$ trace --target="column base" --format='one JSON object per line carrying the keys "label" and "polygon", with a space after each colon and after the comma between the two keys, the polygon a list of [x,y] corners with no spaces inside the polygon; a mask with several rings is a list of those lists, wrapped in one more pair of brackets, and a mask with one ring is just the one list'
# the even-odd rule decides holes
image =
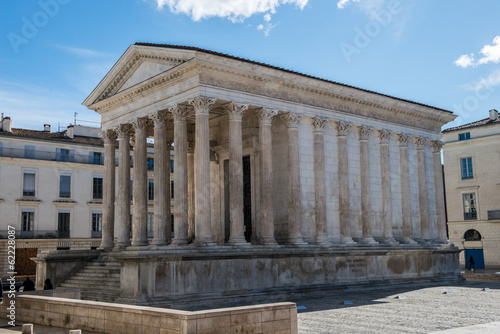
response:
{"label": "column base", "polygon": [[174,236],[174,239],[172,241],[170,245],[173,246],[185,246],[189,243],[187,243],[187,239],[176,239]]}
{"label": "column base", "polygon": [[200,247],[214,247],[218,245],[210,238],[205,238],[205,239],[197,241],[195,241],[195,246]]}
{"label": "column base", "polygon": [[428,241],[424,239],[420,238],[414,238],[414,242],[415,241],[419,244],[426,245],[424,244],[428,244]]}
{"label": "column base", "polygon": [[350,245],[356,244],[356,242],[351,238],[353,237],[346,236],[342,236],[341,239],[341,244]]}
{"label": "column base", "polygon": [[129,242],[119,242],[115,245],[114,250],[123,250],[131,245],[131,243]]}
{"label": "column base", "polygon": [[132,241],[131,246],[136,247],[149,246],[149,243],[146,241]]}
{"label": "column base", "polygon": [[389,237],[387,238],[383,238],[383,240],[381,242],[382,244],[387,245],[399,245],[399,242],[395,239],[393,237]]}
{"label": "column base", "polygon": [[437,238],[436,243],[441,244],[451,244],[451,242],[447,239],[438,239]]}
{"label": "column base", "polygon": [[398,240],[400,244],[407,244],[414,245],[419,244],[416,241],[409,237],[404,237],[400,239],[398,239]]}
{"label": "column base", "polygon": [[278,244],[274,238],[261,238],[260,244],[263,245],[268,245],[272,246],[274,245],[278,245]]}
{"label": "column base", "polygon": [[366,245],[377,245],[379,244],[374,238],[370,237],[368,238],[361,238],[358,242],[359,244]]}
{"label": "column base", "polygon": [[168,245],[168,242],[165,240],[153,240],[151,244],[151,245],[158,246],[164,246]]}
{"label": "column base", "polygon": [[247,242],[245,238],[230,238],[228,242],[227,241],[227,245],[236,246],[249,246],[250,244],[251,243]]}
{"label": "column base", "polygon": [[304,241],[301,237],[295,237],[297,238],[292,238],[287,241],[287,244],[292,245],[299,246],[303,246],[308,245],[308,243]]}
{"label": "column base", "polygon": [[100,250],[110,250],[114,248],[115,247],[114,243],[110,243],[112,244],[102,244],[97,248]]}
{"label": "column base", "polygon": [[318,246],[323,247],[330,247],[332,245],[331,241],[330,243],[326,237],[322,238],[319,238],[315,240],[315,244]]}

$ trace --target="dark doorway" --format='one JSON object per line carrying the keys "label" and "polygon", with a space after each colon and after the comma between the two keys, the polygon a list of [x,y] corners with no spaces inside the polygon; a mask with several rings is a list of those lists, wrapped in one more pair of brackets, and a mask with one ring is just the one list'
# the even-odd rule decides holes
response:
{"label": "dark doorway", "polygon": [[[251,161],[250,156],[244,156],[242,160],[243,164],[243,203],[244,225],[244,234],[246,241],[250,242],[252,237],[252,217],[251,194]],[[224,201],[225,223],[225,242],[228,242],[230,235],[230,228],[229,191],[229,160],[224,160]]]}
{"label": "dark doorway", "polygon": [[37,257],[37,248],[16,248],[15,253],[16,260],[15,265],[15,270],[19,276],[26,276],[24,275],[32,276],[36,274],[36,263],[29,258]]}

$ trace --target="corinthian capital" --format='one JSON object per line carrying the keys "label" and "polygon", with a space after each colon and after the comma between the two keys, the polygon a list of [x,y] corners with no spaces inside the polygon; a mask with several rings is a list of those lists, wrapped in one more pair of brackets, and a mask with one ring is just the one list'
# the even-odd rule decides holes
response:
{"label": "corinthian capital", "polygon": [[398,140],[400,144],[400,146],[407,146],[408,142],[410,138],[410,136],[405,134],[398,134]]}
{"label": "corinthian capital", "polygon": [[302,115],[297,113],[288,112],[280,115],[281,120],[283,120],[289,129],[290,128],[298,128],[300,122],[303,116]]}
{"label": "corinthian capital", "polygon": [[215,98],[211,98],[203,97],[200,96],[190,100],[188,100],[188,104],[194,107],[194,111],[196,115],[199,114],[204,114],[208,115],[210,110],[210,106],[214,104],[215,104],[216,100]]}
{"label": "corinthian capital", "polygon": [[435,152],[439,153],[444,145],[445,143],[441,141],[433,141],[432,143],[434,151]]}
{"label": "corinthian capital", "polygon": [[259,124],[262,125],[271,125],[272,117],[276,116],[278,113],[278,111],[276,110],[272,110],[264,108],[261,108],[256,111],[256,115],[259,120]]}
{"label": "corinthian capital", "polygon": [[137,119],[131,123],[134,129],[136,134],[144,133],[147,131],[148,121],[147,119],[143,118],[139,118]]}
{"label": "corinthian capital", "polygon": [[327,119],[322,119],[314,116],[312,124],[314,129],[314,132],[323,132],[324,129],[328,121]]}
{"label": "corinthian capital", "polygon": [[337,124],[336,129],[337,127],[338,136],[346,136],[347,134],[347,132],[351,126],[351,124],[342,121],[338,121]]}
{"label": "corinthian capital", "polygon": [[124,138],[129,139],[131,134],[132,130],[131,124],[125,123],[127,124],[120,124],[118,127],[114,128],[114,130],[120,138]]}
{"label": "corinthian capital", "polygon": [[169,114],[163,111],[159,111],[149,116],[150,119],[154,122],[154,126],[157,127],[162,127],[166,126],[166,123],[169,118]]}
{"label": "corinthian capital", "polygon": [[109,129],[99,133],[99,135],[103,138],[104,144],[111,144],[115,142],[117,137],[115,131],[111,129]]}
{"label": "corinthian capital", "polygon": [[392,134],[390,131],[386,130],[380,130],[379,133],[379,137],[382,145],[383,144],[388,144],[388,143],[390,139]]}
{"label": "corinthian capital", "polygon": [[190,107],[189,109],[187,106],[181,105],[177,105],[173,107],[169,107],[168,110],[172,115],[175,122],[179,122],[186,121],[186,118],[189,112]]}
{"label": "corinthian capital", "polygon": [[372,128],[364,126],[360,127],[360,140],[368,140],[371,132],[372,132]]}
{"label": "corinthian capital", "polygon": [[422,149],[424,148],[428,141],[428,139],[426,138],[420,137],[416,137],[415,139],[415,143],[417,147],[417,149]]}
{"label": "corinthian capital", "polygon": [[238,104],[233,102],[229,102],[229,103],[225,105],[225,109],[227,110],[229,118],[229,120],[242,120],[242,116],[245,110],[246,111],[247,110],[249,105],[247,104]]}

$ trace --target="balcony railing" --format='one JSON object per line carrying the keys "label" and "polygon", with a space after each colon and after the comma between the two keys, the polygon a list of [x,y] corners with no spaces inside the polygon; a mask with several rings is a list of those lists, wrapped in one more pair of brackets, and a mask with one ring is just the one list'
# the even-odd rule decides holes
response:
{"label": "balcony railing", "polygon": [[[66,238],[70,238],[70,231],[46,230],[24,231],[16,230],[15,235],[16,239],[49,239]],[[9,234],[8,230],[0,230],[0,239],[4,239],[8,238]]]}
{"label": "balcony railing", "polygon": [[477,218],[477,212],[464,212],[464,220],[476,220]]}
{"label": "balcony railing", "polygon": [[500,220],[500,210],[491,210],[489,211],[488,212],[488,220]]}
{"label": "balcony railing", "polygon": [[[49,161],[57,161],[77,163],[86,164],[99,165],[103,165],[104,161],[102,156],[98,159],[95,158],[93,154],[72,154],[72,152],[67,154],[63,154],[53,151],[29,150],[18,148],[13,148],[3,147],[0,153],[0,156],[6,157],[26,159],[42,160]],[[118,165],[118,159],[115,159],[115,165]]]}

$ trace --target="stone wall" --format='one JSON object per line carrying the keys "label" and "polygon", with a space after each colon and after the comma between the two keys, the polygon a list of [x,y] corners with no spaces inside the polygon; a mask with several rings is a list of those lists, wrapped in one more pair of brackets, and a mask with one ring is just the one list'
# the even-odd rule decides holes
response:
{"label": "stone wall", "polygon": [[[137,306],[49,297],[19,295],[16,299],[16,320],[30,323],[88,331],[111,334],[135,334],[152,333],[159,334],[167,333],[171,334],[212,333],[274,333],[297,334],[297,312],[295,303],[280,303],[192,312],[158,308]],[[6,314],[7,299],[0,307],[1,314]]]}

